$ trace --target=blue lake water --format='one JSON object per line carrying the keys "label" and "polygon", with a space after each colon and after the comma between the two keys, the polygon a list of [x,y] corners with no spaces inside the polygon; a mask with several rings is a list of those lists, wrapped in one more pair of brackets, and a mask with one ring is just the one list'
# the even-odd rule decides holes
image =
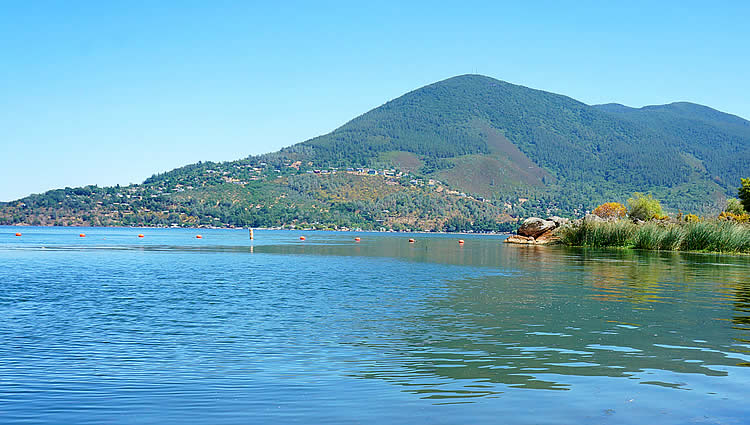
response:
{"label": "blue lake water", "polygon": [[747,385],[750,381],[750,257],[504,245],[501,236],[459,236],[467,242],[461,247],[455,235],[256,231],[252,242],[245,230],[132,229],[0,227],[0,423],[200,423],[213,424],[318,423],[539,424],[584,423],[737,424],[750,422]]}

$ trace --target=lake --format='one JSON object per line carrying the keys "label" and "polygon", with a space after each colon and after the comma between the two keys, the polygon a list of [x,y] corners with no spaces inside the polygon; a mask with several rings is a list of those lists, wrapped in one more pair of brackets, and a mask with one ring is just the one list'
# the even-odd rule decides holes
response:
{"label": "lake", "polygon": [[747,384],[750,380],[750,256],[734,256],[503,245],[503,236],[261,231],[250,242],[247,230],[0,227],[0,423],[103,423],[308,424],[312,423],[539,424],[582,423],[737,424],[750,422]]}

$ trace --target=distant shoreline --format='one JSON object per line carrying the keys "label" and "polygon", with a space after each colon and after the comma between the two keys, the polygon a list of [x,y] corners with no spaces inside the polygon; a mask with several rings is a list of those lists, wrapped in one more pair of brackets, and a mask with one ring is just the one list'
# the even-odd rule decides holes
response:
{"label": "distant shoreline", "polygon": [[[350,229],[346,230],[328,229],[292,229],[272,227],[252,227],[253,230],[270,231],[286,231],[309,232],[328,232],[371,233],[386,234],[393,233],[416,234],[435,234],[458,235],[490,235],[494,236],[511,235],[514,233],[506,232],[456,232],[434,231],[412,231],[390,230],[385,231],[373,230],[356,230]],[[102,229],[177,229],[204,230],[249,230],[249,227],[198,227],[182,226],[178,227],[152,226],[65,226],[43,225],[16,224],[12,225],[0,225],[0,228],[10,228],[14,227],[29,228],[58,228],[79,229],[83,228]]]}

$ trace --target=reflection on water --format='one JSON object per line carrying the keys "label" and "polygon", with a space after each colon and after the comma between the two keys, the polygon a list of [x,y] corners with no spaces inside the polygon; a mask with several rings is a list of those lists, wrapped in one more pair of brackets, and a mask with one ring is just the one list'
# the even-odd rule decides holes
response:
{"label": "reflection on water", "polygon": [[391,336],[385,344],[362,344],[376,353],[385,353],[403,360],[369,368],[355,377],[383,379],[406,387],[408,391],[433,399],[491,396],[501,393],[494,384],[533,389],[570,390],[564,376],[595,376],[631,378],[646,384],[691,390],[688,382],[664,382],[648,378],[656,371],[709,376],[728,376],[727,367],[748,365],[747,350],[739,349],[727,330],[729,307],[735,302],[734,323],[747,325],[750,298],[746,281],[750,266],[745,258],[707,255],[616,250],[591,250],[545,247],[503,247],[497,243],[477,250],[454,250],[444,243],[416,248],[401,244],[351,248],[347,246],[272,246],[262,251],[289,254],[393,256],[416,261],[431,261],[438,257],[443,263],[500,268],[505,272],[451,282],[444,292],[429,297],[416,316],[401,318],[400,326],[387,329]]}
{"label": "reflection on water", "polygon": [[738,283],[733,287],[734,291],[733,298],[734,296],[735,313],[732,319],[735,325],[735,329],[747,331],[750,331],[750,282],[746,281],[741,283]]}
{"label": "reflection on water", "polygon": [[178,421],[188,418],[206,423],[329,422],[400,422],[417,414],[425,423],[496,422],[498,412],[515,423],[560,422],[618,417],[617,423],[634,423],[659,412],[666,423],[709,420],[736,422],[750,413],[743,400],[750,367],[750,257],[503,245],[500,237],[462,236],[467,244],[459,246],[455,237],[418,235],[413,245],[405,241],[411,236],[363,234],[357,244],[351,234],[312,232],[303,243],[294,232],[257,232],[253,243],[242,232],[206,232],[200,243],[187,231],[158,230],[135,242],[126,229],[90,231],[91,240],[74,240],[58,229],[35,238],[31,228],[29,240],[0,243],[0,312],[6,323],[0,330],[0,409],[11,422],[100,422],[119,412],[140,412],[143,422]]}

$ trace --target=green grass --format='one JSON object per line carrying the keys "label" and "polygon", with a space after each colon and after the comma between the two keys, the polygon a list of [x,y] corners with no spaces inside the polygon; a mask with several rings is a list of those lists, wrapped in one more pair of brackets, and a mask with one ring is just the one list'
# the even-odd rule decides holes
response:
{"label": "green grass", "polygon": [[571,225],[563,228],[560,237],[563,244],[574,246],[615,247],[624,247],[628,246],[636,229],[636,225],[624,220],[594,223],[585,221],[577,225]]}
{"label": "green grass", "polygon": [[709,221],[693,223],[665,223],[651,222],[639,225],[626,220],[611,222],[585,222],[568,226],[561,231],[561,243],[572,246],[616,247],[657,250],[706,251],[717,252],[750,253],[750,226],[737,223],[718,221]]}

